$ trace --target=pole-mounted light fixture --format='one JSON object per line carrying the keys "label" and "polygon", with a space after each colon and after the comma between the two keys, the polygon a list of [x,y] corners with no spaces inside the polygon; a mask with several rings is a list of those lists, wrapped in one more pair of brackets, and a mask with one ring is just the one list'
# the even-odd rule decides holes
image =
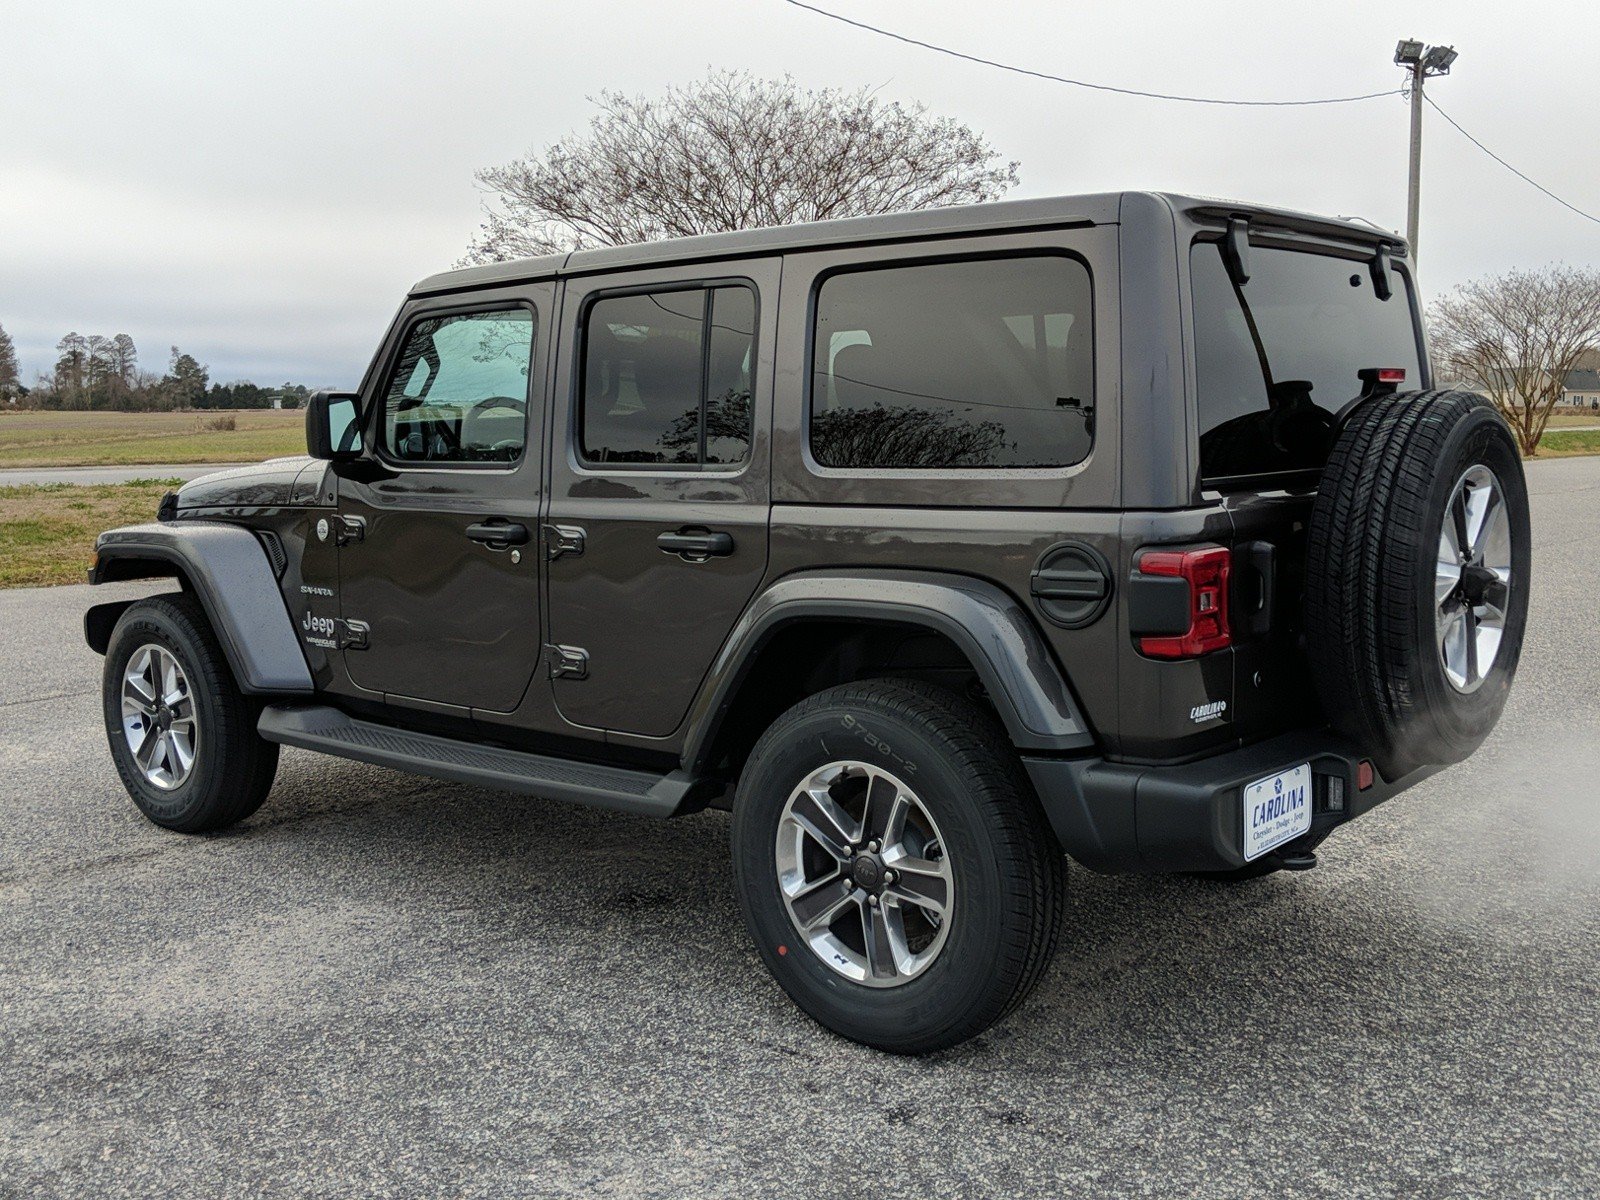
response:
{"label": "pole-mounted light fixture", "polygon": [[1411,131],[1408,194],[1407,235],[1414,266],[1417,254],[1423,91],[1425,79],[1448,74],[1459,53],[1451,46],[1427,46],[1417,39],[1402,39],[1397,44],[1393,61],[1409,73],[1409,95],[1411,110]]}

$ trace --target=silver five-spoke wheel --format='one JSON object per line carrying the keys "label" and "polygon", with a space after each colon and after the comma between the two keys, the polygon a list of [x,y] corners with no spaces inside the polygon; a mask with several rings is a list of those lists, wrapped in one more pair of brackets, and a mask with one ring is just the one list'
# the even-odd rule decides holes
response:
{"label": "silver five-spoke wheel", "polygon": [[1437,645],[1446,676],[1454,688],[1466,694],[1477,690],[1491,670],[1503,638],[1513,580],[1511,530],[1502,487],[1493,472],[1481,464],[1470,467],[1456,483],[1447,506],[1438,546],[1435,589]]}
{"label": "silver five-spoke wheel", "polygon": [[780,817],[775,849],[780,888],[788,913],[808,949],[839,975],[870,987],[902,985],[925,971],[946,943],[954,906],[953,878],[940,831],[918,796],[894,774],[862,762],[840,760],[813,771],[791,794]]}
{"label": "silver five-spoke wheel", "polygon": [[163,646],[152,643],[138,648],[128,661],[122,685],[122,729],[137,768],[149,783],[166,791],[178,787],[189,777],[194,765],[198,732],[197,712],[189,680],[175,656]]}

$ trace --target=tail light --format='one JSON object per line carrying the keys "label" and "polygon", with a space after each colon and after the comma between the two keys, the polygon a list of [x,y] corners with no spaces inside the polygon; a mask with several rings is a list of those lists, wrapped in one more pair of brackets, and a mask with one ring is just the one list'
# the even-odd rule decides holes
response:
{"label": "tail light", "polygon": [[1188,584],[1187,627],[1182,633],[1164,633],[1139,637],[1139,648],[1146,655],[1167,659],[1192,658],[1228,647],[1232,641],[1228,602],[1232,552],[1221,545],[1178,551],[1153,550],[1144,552],[1138,560],[1137,574],[1146,577],[1181,579]]}

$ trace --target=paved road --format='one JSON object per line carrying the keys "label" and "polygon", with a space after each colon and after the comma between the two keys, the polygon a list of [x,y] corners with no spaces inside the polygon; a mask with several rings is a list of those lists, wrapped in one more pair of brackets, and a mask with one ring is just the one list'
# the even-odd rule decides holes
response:
{"label": "paved road", "polygon": [[145,465],[0,469],[0,487],[7,486],[63,483],[86,485],[115,484],[137,479],[158,479],[177,478],[186,480],[244,464],[149,464]]}
{"label": "paved road", "polygon": [[806,1021],[760,970],[730,898],[724,815],[667,824],[509,798],[288,752],[269,807],[231,835],[188,839],[145,825],[121,793],[106,759],[95,690],[100,661],[78,644],[81,587],[0,594],[0,1194],[614,1196],[1191,1196],[1600,1195],[1600,641],[1592,632],[1600,557],[1600,458],[1534,464],[1538,583],[1523,673],[1504,723],[1471,766],[1446,772],[1326,843],[1318,871],[1239,886],[1073,873],[1063,951],[1040,991],[1003,1027],[934,1060],[898,1061],[837,1040]]}

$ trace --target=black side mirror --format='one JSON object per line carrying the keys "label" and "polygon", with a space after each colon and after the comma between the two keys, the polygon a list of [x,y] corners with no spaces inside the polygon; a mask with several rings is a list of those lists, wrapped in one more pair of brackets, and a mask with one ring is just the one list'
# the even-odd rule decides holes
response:
{"label": "black side mirror", "polygon": [[362,448],[358,394],[323,390],[315,393],[308,399],[306,410],[306,436],[308,453],[315,458],[329,460],[351,459],[360,456]]}

